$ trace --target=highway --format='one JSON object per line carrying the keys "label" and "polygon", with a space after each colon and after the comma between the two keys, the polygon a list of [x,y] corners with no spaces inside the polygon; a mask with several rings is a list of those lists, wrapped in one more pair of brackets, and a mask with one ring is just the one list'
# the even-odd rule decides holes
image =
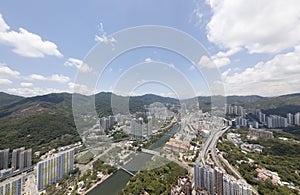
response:
{"label": "highway", "polygon": [[[223,155],[217,155],[216,153],[216,149],[217,143],[219,139],[230,127],[229,125],[228,127],[221,129],[215,129],[211,130],[211,132],[205,143],[204,142],[203,147],[196,162],[199,163],[201,160],[204,164],[205,160],[204,158],[206,154],[207,155],[210,150],[211,152],[212,158],[216,165],[221,168],[223,169],[222,163],[239,179],[245,183],[247,183],[246,181],[234,167],[228,163],[228,161],[221,156]],[[258,194],[257,190],[251,186],[252,190],[252,191],[254,194]],[[222,164],[220,161],[221,158]]]}
{"label": "highway", "polygon": [[198,162],[198,164],[201,160],[204,164],[204,159],[205,155],[207,155],[209,151],[213,151],[211,152],[215,154],[213,155],[212,153],[213,159],[217,165],[220,164],[215,153],[216,151],[216,145],[219,138],[221,136],[231,127],[227,127],[222,129],[215,128],[210,131],[210,134],[204,144],[202,144],[202,148],[198,158],[196,162]]}

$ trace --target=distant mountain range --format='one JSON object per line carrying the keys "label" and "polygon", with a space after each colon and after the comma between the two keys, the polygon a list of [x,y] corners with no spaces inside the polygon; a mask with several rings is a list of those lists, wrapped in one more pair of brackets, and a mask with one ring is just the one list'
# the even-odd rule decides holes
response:
{"label": "distant mountain range", "polygon": [[[0,148],[15,148],[23,146],[31,147],[35,150],[46,151],[51,148],[71,143],[80,140],[74,122],[72,110],[72,94],[66,93],[54,93],[46,95],[25,98],[0,92]],[[253,108],[261,108],[265,113],[284,114],[288,112],[296,112],[300,111],[300,94],[291,94],[275,97],[247,96],[227,96],[227,104],[232,104],[241,105],[248,109]],[[179,100],[172,98],[150,94],[145,95],[129,97],[130,112],[133,113],[146,110],[144,105],[148,105],[154,102],[158,102],[174,104],[179,104]],[[101,116],[106,116],[112,114],[111,103],[111,97],[113,96],[117,99],[126,98],[107,92],[102,92],[95,95],[95,104],[97,112]],[[197,97],[200,108],[209,109],[211,105],[211,97]],[[79,96],[83,105],[87,99],[92,97],[76,94]]]}

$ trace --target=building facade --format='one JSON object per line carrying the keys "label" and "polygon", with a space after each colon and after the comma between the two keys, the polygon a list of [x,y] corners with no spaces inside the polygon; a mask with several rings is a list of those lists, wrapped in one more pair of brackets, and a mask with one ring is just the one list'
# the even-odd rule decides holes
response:
{"label": "building facade", "polygon": [[40,162],[37,165],[37,186],[39,191],[40,191],[46,188],[46,187],[55,183],[73,170],[74,164],[74,149],[70,149],[72,150],[65,151],[57,154],[53,157]]}
{"label": "building facade", "polygon": [[23,176],[21,175],[14,177],[4,181],[0,183],[0,195],[21,195],[22,193]]}
{"label": "building facade", "polygon": [[0,170],[4,169],[8,169],[8,165],[9,153],[9,149],[3,149],[5,150],[0,150]]}

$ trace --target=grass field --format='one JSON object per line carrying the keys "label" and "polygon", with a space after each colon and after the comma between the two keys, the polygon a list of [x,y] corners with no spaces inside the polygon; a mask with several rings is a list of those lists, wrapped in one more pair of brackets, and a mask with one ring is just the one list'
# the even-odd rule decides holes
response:
{"label": "grass field", "polygon": [[91,151],[87,151],[87,152],[83,154],[77,158],[77,162],[80,164],[86,164],[92,160],[94,156],[94,155]]}

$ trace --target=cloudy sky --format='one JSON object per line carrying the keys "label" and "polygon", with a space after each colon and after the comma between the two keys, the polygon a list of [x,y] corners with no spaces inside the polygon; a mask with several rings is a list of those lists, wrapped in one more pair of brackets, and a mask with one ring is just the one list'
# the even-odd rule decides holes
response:
{"label": "cloudy sky", "polygon": [[[124,29],[144,25],[156,25],[170,27],[186,33],[194,38],[203,45],[208,55],[203,56],[196,64],[204,65],[208,57],[218,68],[224,84],[226,94],[275,96],[283,94],[300,92],[300,5],[299,0],[262,0],[258,1],[244,0],[235,1],[231,0],[203,0],[193,1],[171,0],[145,0],[75,1],[66,0],[62,1],[55,0],[49,1],[11,1],[0,1],[0,91],[23,96],[31,96],[45,94],[53,92],[71,92],[78,85],[76,79],[78,74],[93,72],[92,68],[87,64],[82,62],[88,56],[91,49],[100,44],[115,44],[119,43],[111,35]],[[140,48],[123,54],[109,64],[99,78],[96,91],[114,91],[114,83],[132,67],[140,63],[162,62],[181,71],[190,82],[200,85],[195,88],[198,95],[210,95],[205,84],[206,79],[196,72],[193,63],[174,53],[161,48]],[[173,96],[172,91],[165,85],[154,82],[136,88],[135,94],[152,93],[168,96]]]}

